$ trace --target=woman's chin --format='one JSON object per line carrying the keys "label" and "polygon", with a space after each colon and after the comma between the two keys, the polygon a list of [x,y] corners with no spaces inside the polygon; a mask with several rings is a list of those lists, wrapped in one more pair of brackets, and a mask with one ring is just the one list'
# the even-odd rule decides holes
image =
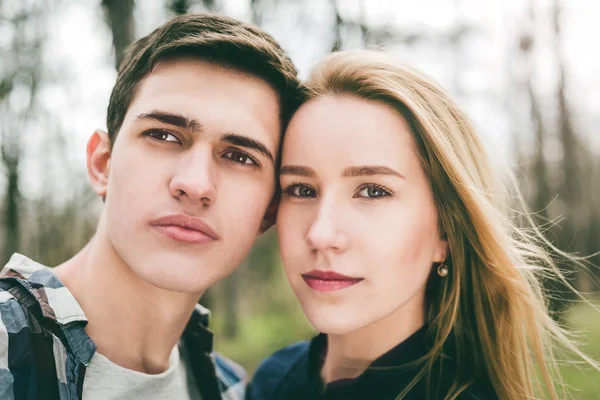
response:
{"label": "woman's chin", "polygon": [[358,330],[366,324],[356,318],[356,315],[352,315],[346,312],[329,310],[325,310],[321,307],[320,309],[309,309],[305,308],[304,311],[308,320],[315,329],[319,332],[330,335],[343,335],[351,333]]}

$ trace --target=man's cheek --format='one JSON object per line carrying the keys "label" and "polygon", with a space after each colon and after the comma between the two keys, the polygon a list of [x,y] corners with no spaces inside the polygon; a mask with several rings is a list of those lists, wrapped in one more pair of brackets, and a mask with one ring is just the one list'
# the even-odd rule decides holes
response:
{"label": "man's cheek", "polygon": [[236,200],[228,205],[236,211],[238,218],[245,219],[248,224],[254,221],[262,221],[268,206],[270,199],[261,192],[257,193],[254,191],[246,191],[242,196],[238,195],[231,196]]}

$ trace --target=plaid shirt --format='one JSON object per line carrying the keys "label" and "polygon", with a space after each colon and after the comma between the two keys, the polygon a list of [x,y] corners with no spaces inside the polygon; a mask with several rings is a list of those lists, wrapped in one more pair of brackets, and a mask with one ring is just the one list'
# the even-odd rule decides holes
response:
{"label": "plaid shirt", "polygon": [[[82,309],[67,288],[63,286],[51,269],[43,266],[19,254],[14,254],[0,274],[0,400],[25,399],[81,399],[86,368],[96,350],[96,346],[84,331],[87,321]],[[209,311],[198,305],[186,327],[180,342],[181,355],[196,383],[203,400],[221,399],[226,400],[242,400],[245,388],[245,373],[241,367],[212,351],[213,334],[208,328]]]}

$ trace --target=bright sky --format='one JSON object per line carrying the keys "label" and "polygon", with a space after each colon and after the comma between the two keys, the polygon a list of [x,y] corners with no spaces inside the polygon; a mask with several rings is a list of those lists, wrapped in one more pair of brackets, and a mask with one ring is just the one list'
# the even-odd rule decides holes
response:
{"label": "bright sky", "polygon": [[[389,0],[369,0],[364,7],[366,21],[373,26],[392,25],[403,31],[423,30],[429,32],[443,32],[451,29],[457,19],[468,21],[480,27],[481,31],[463,44],[458,58],[447,45],[419,44],[412,48],[397,47],[393,50],[400,58],[422,69],[452,91],[456,89],[452,84],[457,70],[461,88],[467,94],[458,98],[496,153],[507,160],[513,154],[511,132],[519,123],[511,120],[507,113],[507,106],[510,102],[509,77],[509,55],[514,51],[515,31],[530,0],[427,0],[411,1]],[[84,170],[85,142],[95,128],[105,128],[105,115],[109,97],[116,76],[111,55],[111,38],[98,0],[82,0],[75,2],[64,2],[49,18],[49,31],[46,58],[51,70],[60,76],[55,84],[46,86],[41,97],[51,113],[59,118],[67,137],[65,153],[74,168]],[[569,98],[574,108],[578,128],[589,136],[596,148],[600,148],[600,136],[593,127],[600,124],[600,50],[597,40],[600,35],[600,0],[569,0],[564,2],[564,37],[563,48],[568,60]],[[266,15],[264,26],[286,48],[304,77],[312,65],[328,51],[333,16],[326,0],[303,0],[277,6],[277,16]],[[542,38],[536,60],[536,88],[541,95],[551,99],[554,93],[554,60],[548,43],[549,33],[546,29],[550,0],[532,0],[540,11],[537,30]],[[138,37],[146,34],[166,20],[162,0],[137,1],[136,13]],[[223,0],[225,14],[249,20],[249,0]],[[344,18],[359,15],[360,5],[358,0],[338,0]],[[33,195],[39,185],[33,181],[28,184]]]}

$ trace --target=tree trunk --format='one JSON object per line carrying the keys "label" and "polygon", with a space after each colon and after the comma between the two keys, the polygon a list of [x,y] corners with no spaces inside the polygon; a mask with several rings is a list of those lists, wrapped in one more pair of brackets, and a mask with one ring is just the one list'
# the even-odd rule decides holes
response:
{"label": "tree trunk", "polygon": [[533,202],[533,210],[539,218],[538,219],[546,223],[548,219],[548,207],[551,201],[550,190],[548,182],[546,159],[544,155],[545,139],[546,132],[540,107],[539,102],[534,92],[532,85],[532,74],[530,70],[527,85],[527,89],[530,102],[532,121],[534,125],[536,144],[536,151],[533,170],[534,180],[536,186],[535,195]]}
{"label": "tree trunk", "polygon": [[[6,174],[6,191],[4,199],[4,218],[5,240],[2,247],[2,257],[6,259],[15,252],[20,250],[20,229],[22,225],[20,213],[22,200],[19,188],[20,180],[19,174],[23,153],[22,139],[26,134],[27,124],[35,107],[39,81],[42,75],[41,58],[41,47],[45,37],[43,28],[45,24],[41,6],[22,2],[22,4],[14,3],[19,12],[12,17],[4,20],[6,26],[13,34],[8,43],[13,43],[7,48],[11,61],[0,72],[0,143],[0,161],[2,165],[0,169]],[[26,105],[16,106],[10,102],[11,93],[17,86],[25,86],[29,95]],[[0,51],[5,50],[0,46]]]}
{"label": "tree trunk", "polygon": [[[238,271],[236,271],[224,280],[224,302],[225,306],[224,313],[225,317],[224,324],[224,337],[229,339],[234,338],[237,336],[239,330],[238,295],[239,288],[238,281]],[[244,262],[239,268],[245,267],[246,262]]]}
{"label": "tree trunk", "polygon": [[331,52],[335,52],[341,50],[342,46],[341,30],[343,25],[343,21],[339,13],[336,0],[330,0],[330,3],[335,15],[334,38],[332,45],[330,49]]}
{"label": "tree trunk", "polygon": [[171,0],[169,4],[169,9],[174,13],[178,15],[180,15],[188,13],[190,5],[188,0]]}
{"label": "tree trunk", "polygon": [[18,186],[19,182],[18,171],[18,161],[7,162],[8,176],[8,181],[6,197],[5,222],[6,230],[6,237],[4,249],[4,256],[7,260],[11,255],[19,250],[19,240],[20,236],[19,225],[19,199],[20,199]]}
{"label": "tree trunk", "polygon": [[133,42],[135,35],[135,26],[133,14],[135,4],[135,0],[102,0],[102,6],[105,12],[107,22],[111,30],[113,38],[113,46],[115,53],[115,65],[118,70],[123,58],[124,52],[128,45]]}

